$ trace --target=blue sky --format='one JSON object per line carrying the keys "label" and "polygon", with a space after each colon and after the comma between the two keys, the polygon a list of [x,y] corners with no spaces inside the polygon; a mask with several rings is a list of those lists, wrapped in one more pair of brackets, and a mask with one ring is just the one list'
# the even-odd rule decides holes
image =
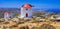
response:
{"label": "blue sky", "polygon": [[36,7],[33,8],[45,9],[52,8],[60,8],[60,0],[0,0],[0,8],[20,8],[23,4],[28,3]]}

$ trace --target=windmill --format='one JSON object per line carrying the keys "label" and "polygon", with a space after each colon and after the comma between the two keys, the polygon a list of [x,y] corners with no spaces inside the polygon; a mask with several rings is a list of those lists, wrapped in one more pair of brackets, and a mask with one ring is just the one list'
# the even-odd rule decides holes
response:
{"label": "windmill", "polygon": [[10,12],[5,12],[4,14],[4,18],[11,18],[12,16]]}
{"label": "windmill", "polygon": [[23,5],[22,4],[21,11],[21,18],[27,18],[25,17],[29,18],[32,18],[32,5],[31,5],[27,3]]}

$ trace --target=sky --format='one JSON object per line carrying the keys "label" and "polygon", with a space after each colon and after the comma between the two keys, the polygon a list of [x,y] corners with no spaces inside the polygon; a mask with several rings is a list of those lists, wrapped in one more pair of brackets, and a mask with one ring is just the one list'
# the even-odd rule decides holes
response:
{"label": "sky", "polygon": [[28,3],[34,6],[33,8],[43,9],[56,8],[60,8],[60,0],[0,0],[0,8],[21,8],[22,5],[26,3]]}

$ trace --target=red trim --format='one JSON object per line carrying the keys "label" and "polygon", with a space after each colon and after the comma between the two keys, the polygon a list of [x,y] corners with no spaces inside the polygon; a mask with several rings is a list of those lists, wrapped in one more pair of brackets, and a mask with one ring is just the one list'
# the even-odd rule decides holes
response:
{"label": "red trim", "polygon": [[10,12],[6,12],[3,14],[10,14]]}
{"label": "red trim", "polygon": [[26,4],[22,7],[26,8],[30,8],[32,7],[28,4]]}

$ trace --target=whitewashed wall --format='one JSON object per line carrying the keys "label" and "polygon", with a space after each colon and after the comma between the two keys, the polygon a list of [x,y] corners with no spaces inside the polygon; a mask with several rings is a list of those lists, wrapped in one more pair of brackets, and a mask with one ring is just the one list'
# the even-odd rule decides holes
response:
{"label": "whitewashed wall", "polygon": [[21,18],[25,17],[26,11],[26,9],[25,11],[22,7],[21,10]]}
{"label": "whitewashed wall", "polygon": [[22,18],[26,17],[26,13],[28,13],[28,17],[31,18],[32,18],[32,10],[30,9],[29,8],[26,12],[26,8],[22,9],[24,8],[21,8],[21,18]]}

